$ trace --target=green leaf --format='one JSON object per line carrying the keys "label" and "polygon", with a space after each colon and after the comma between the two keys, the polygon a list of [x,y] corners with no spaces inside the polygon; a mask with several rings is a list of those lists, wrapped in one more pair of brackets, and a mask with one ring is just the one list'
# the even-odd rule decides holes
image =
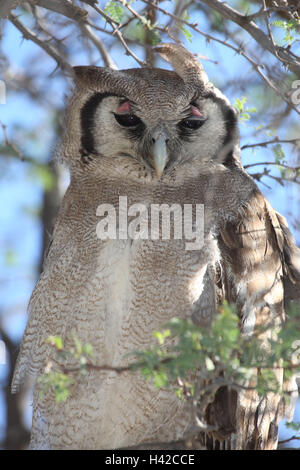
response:
{"label": "green leaf", "polygon": [[293,422],[287,423],[286,421],[285,426],[288,428],[298,432],[299,430],[300,432],[300,423],[299,421],[297,422]]}
{"label": "green leaf", "polygon": [[251,114],[258,112],[256,111],[258,110],[254,107],[250,107],[252,108],[245,107],[246,101],[247,103],[247,99],[245,96],[240,99],[236,97],[233,107],[237,110],[239,119],[242,123],[251,119]]}
{"label": "green leaf", "polygon": [[125,28],[124,33],[124,37],[129,40],[134,41],[138,41],[144,44],[146,40],[146,33],[145,26],[141,22],[137,20],[138,21],[133,21]]}
{"label": "green leaf", "polygon": [[236,98],[234,103],[233,106],[240,114],[243,111],[245,103],[246,103],[247,99],[246,97],[242,97],[241,99],[237,98]]}
{"label": "green leaf", "polygon": [[151,42],[154,46],[160,43],[161,43],[161,38],[160,34],[157,30],[153,29],[152,29],[148,31],[148,37]]}
{"label": "green leaf", "polygon": [[31,170],[31,171],[34,175],[36,177],[39,179],[43,186],[45,191],[51,191],[53,188],[55,183],[55,179],[53,174],[51,170],[48,166],[42,165],[35,165]]}
{"label": "green leaf", "polygon": [[289,19],[289,21],[276,20],[271,23],[271,25],[275,26],[285,31],[285,35],[283,39],[284,42],[288,43],[290,47],[295,38],[295,36],[299,34],[300,20],[298,19]]}
{"label": "green leaf", "polygon": [[277,27],[284,28],[285,28],[285,24],[286,24],[284,21],[280,20],[276,20],[272,22],[271,25],[273,25]]}
{"label": "green leaf", "polygon": [[92,357],[94,353],[93,354],[93,349],[92,345],[87,343],[83,345],[83,353],[88,356],[91,356]]}
{"label": "green leaf", "polygon": [[83,346],[82,344],[75,334],[73,333],[72,335],[76,350],[77,356],[80,356],[83,352]]}
{"label": "green leaf", "polygon": [[285,157],[285,155],[282,147],[281,144],[278,143],[272,147],[272,151],[274,155],[276,164],[277,163],[280,163]]}
{"label": "green leaf", "polygon": [[157,338],[159,345],[163,345],[165,341],[165,338],[169,337],[170,335],[171,334],[169,329],[167,330],[165,330],[162,332],[155,331],[153,334],[154,337]]}
{"label": "green leaf", "polygon": [[157,371],[155,370],[153,373],[153,378],[155,387],[158,388],[166,387],[168,384],[168,377],[165,371],[161,370]]}
{"label": "green leaf", "polygon": [[250,116],[251,117],[249,113],[244,112],[240,114],[240,118],[242,121],[246,121],[250,120]]}
{"label": "green leaf", "polygon": [[60,372],[56,372],[51,370],[47,372],[40,376],[38,380],[42,385],[41,396],[51,390],[54,392],[56,402],[58,403],[62,402],[66,400],[70,394],[70,388],[74,383],[74,379],[66,374]]}
{"label": "green leaf", "polygon": [[56,402],[58,403],[66,401],[66,400],[70,394],[70,391],[66,388],[62,389],[58,388],[56,388],[55,391]]}
{"label": "green leaf", "polygon": [[47,343],[51,344],[51,345],[56,347],[57,350],[62,350],[63,348],[63,342],[61,337],[57,336],[49,336],[46,340]]}
{"label": "green leaf", "polygon": [[191,32],[190,32],[188,28],[182,25],[180,28],[180,30],[184,35],[186,39],[190,42],[192,42],[192,37],[193,37]]}
{"label": "green leaf", "polygon": [[258,394],[262,396],[265,396],[271,391],[279,392],[279,384],[277,380],[276,376],[273,370],[269,369],[264,369],[266,370],[261,370],[257,377],[257,390]]}
{"label": "green leaf", "polygon": [[117,23],[121,23],[123,19],[124,13],[124,11],[120,4],[116,1],[112,0],[105,5],[104,11],[111,19]]}
{"label": "green leaf", "polygon": [[5,264],[9,266],[16,266],[18,263],[18,257],[17,252],[11,249],[7,249],[5,252],[4,261],[5,259]]}
{"label": "green leaf", "polygon": [[62,402],[66,400],[70,394],[70,390],[69,387],[75,382],[72,378],[65,374],[61,373],[56,373],[54,376],[53,382],[55,395],[56,402],[58,403]]}
{"label": "green leaf", "polygon": [[[133,354],[137,360],[130,365],[132,370],[139,371],[148,380],[152,380],[157,388],[178,384],[176,395],[186,398],[192,396],[195,388],[191,379],[199,370],[203,372],[208,383],[213,385],[221,370],[224,382],[246,385],[251,379],[251,385],[256,383],[256,389],[259,394],[264,396],[271,391],[282,393],[274,372],[274,367],[283,365],[285,379],[289,378],[296,370],[295,366],[299,361],[299,351],[300,347],[299,330],[300,310],[298,306],[292,306],[287,313],[287,319],[283,328],[275,335],[271,336],[267,340],[265,334],[267,327],[256,329],[256,335],[244,336],[240,330],[240,319],[234,306],[224,302],[213,319],[210,326],[196,326],[190,319],[174,318],[169,322],[161,332],[154,332],[154,336],[159,343],[144,351],[137,351]],[[72,377],[69,372],[63,373],[57,370],[57,362],[50,359],[44,373],[39,379],[42,384],[42,393],[51,389],[55,394],[57,402],[65,401],[71,393],[71,386],[78,379],[73,369]],[[75,348],[68,350],[64,350],[61,338],[57,336],[51,336],[46,340],[58,349],[60,362],[71,359],[72,363],[76,360],[78,375],[85,375],[88,362],[87,356],[92,354],[92,346],[88,344],[83,344],[73,335]],[[204,385],[203,390],[198,391],[197,399],[201,399],[201,394],[206,393]],[[167,342],[166,337],[173,341]]]}
{"label": "green leaf", "polygon": [[256,113],[257,112],[257,108],[253,107],[251,108],[247,108],[248,113]]}
{"label": "green leaf", "polygon": [[180,399],[184,398],[183,397],[183,389],[181,388],[176,388],[175,391],[176,396]]}

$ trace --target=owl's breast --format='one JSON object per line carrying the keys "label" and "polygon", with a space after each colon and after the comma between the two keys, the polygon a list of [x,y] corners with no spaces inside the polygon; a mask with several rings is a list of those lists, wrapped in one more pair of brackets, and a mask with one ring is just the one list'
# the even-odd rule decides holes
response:
{"label": "owl's breast", "polygon": [[[193,314],[201,296],[203,287],[203,279],[207,266],[216,254],[215,241],[211,238],[206,240],[202,250],[189,251],[185,249],[184,240],[110,240],[104,243],[99,251],[92,284],[87,312],[93,310],[92,321],[88,328],[89,336],[87,340],[92,343],[95,352],[94,360],[99,365],[122,367],[136,360],[131,353],[149,348],[154,342],[153,331],[160,330],[172,317],[187,317]],[[164,389],[158,390],[138,372],[128,372],[117,374],[113,371],[106,372],[90,371],[87,389],[83,382],[78,389],[78,395],[86,395],[86,406],[90,411],[91,420],[86,434],[95,440],[94,448],[112,448],[132,446],[137,442],[157,441],[159,437],[166,441],[179,439],[188,425],[189,407],[177,398],[173,390]]]}
{"label": "owl's breast", "polygon": [[99,252],[93,283],[94,287],[89,300],[90,307],[98,310],[95,318],[97,322],[94,328],[89,330],[95,332],[95,336],[99,339],[99,329],[103,331],[101,344],[96,344],[102,363],[120,366],[130,361],[129,357],[125,358],[131,352],[148,348],[153,342],[153,332],[162,328],[172,317],[190,317],[198,307],[203,288],[203,279],[208,265],[216,255],[216,248],[215,241],[211,238],[207,237],[201,250],[186,250],[184,240],[108,240]]}

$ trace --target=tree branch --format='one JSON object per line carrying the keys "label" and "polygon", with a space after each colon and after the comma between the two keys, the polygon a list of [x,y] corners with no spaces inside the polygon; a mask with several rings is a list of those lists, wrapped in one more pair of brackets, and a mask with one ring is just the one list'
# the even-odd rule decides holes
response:
{"label": "tree branch", "polygon": [[17,156],[21,161],[24,161],[24,156],[20,149],[12,142],[10,140],[7,133],[6,126],[0,120],[0,125],[2,129],[4,137],[4,145],[7,147],[11,148],[11,149]]}
{"label": "tree branch", "polygon": [[297,179],[298,175],[297,173],[292,177],[288,178],[283,176],[278,177],[271,174],[270,175],[270,170],[269,170],[266,168],[265,167],[263,172],[251,174],[252,178],[257,179],[259,182],[263,176],[270,177],[268,178],[272,179],[277,182],[282,186],[284,186],[284,181],[289,182],[293,182],[300,185],[300,180]]}
{"label": "tree branch", "polygon": [[289,5],[283,6],[278,5],[280,6],[269,6],[267,10],[263,7],[258,11],[255,13],[249,15],[245,15],[248,20],[248,21],[252,21],[257,18],[262,17],[266,15],[270,15],[273,12],[279,12],[287,14],[291,19],[293,18],[293,14],[290,6]]}
{"label": "tree branch", "polygon": [[138,58],[134,52],[130,49],[128,45],[124,39],[122,34],[119,29],[117,25],[102,9],[97,6],[93,4],[92,7],[109,23],[112,28],[114,32],[114,35],[118,38],[125,49],[127,55],[130,55],[141,67],[145,67],[146,63]]}
{"label": "tree branch", "polygon": [[62,15],[75,21],[81,21],[87,19],[88,13],[87,11],[65,0],[30,0],[31,4],[39,6],[57,13]]}
{"label": "tree branch", "polygon": [[[261,65],[254,60],[240,47],[238,48],[227,42],[213,36],[199,29],[197,23],[191,23],[173,14],[158,6],[153,4],[153,7],[162,13],[174,19],[175,20],[184,24],[205,37],[207,41],[213,41],[223,45],[229,48],[234,51],[238,54],[243,56],[252,66],[261,77],[275,93],[279,95],[289,106],[291,108],[299,114],[300,112],[290,99],[283,94],[276,86],[263,72],[264,65]],[[148,0],[141,0],[148,5],[152,4],[152,2]]]}
{"label": "tree branch", "polygon": [[247,148],[251,148],[259,146],[265,147],[268,145],[279,143],[297,144],[295,143],[299,142],[300,144],[300,138],[297,138],[293,139],[275,139],[267,141],[255,143],[256,144],[247,144],[242,146],[241,149],[242,150]]}
{"label": "tree branch", "polygon": [[100,54],[105,66],[114,69],[118,69],[100,38],[93,32],[90,26],[86,23],[88,15],[87,11],[72,4],[65,0],[31,0],[30,3],[36,5],[64,16],[70,19],[79,24],[81,30],[91,41],[97,49]]}
{"label": "tree branch", "polygon": [[220,0],[198,0],[211,8],[212,8],[219,13],[225,18],[237,24],[251,35],[260,45],[264,49],[268,51],[283,63],[288,66],[289,69],[299,77],[300,77],[300,58],[295,59],[288,50],[273,44],[271,39],[252,21],[247,17]]}
{"label": "tree branch", "polygon": [[91,27],[83,22],[79,25],[82,31],[91,41],[95,46],[99,52],[103,60],[105,66],[109,68],[117,70],[116,69],[118,68],[108,52],[104,44],[96,34],[92,31]]}
{"label": "tree branch", "polygon": [[285,443],[289,442],[293,440],[300,440],[300,436],[293,435],[293,436],[289,438],[284,440],[278,441],[278,444],[281,445]]}
{"label": "tree branch", "polygon": [[294,171],[298,171],[300,170],[300,166],[292,167],[283,163],[277,162],[258,162],[256,163],[255,163],[244,165],[245,170],[246,169],[251,167],[269,165],[275,165]]}
{"label": "tree branch", "polygon": [[55,60],[57,64],[61,69],[67,71],[72,77],[73,71],[71,65],[62,56],[53,45],[40,39],[35,33],[28,28],[22,23],[21,23],[17,17],[10,13],[9,19],[14,26],[21,32],[25,39],[29,39],[35,43],[41,48],[51,57]]}
{"label": "tree branch", "polygon": [[7,18],[12,10],[16,8],[20,3],[21,5],[22,0],[1,0],[0,11],[0,18]]}

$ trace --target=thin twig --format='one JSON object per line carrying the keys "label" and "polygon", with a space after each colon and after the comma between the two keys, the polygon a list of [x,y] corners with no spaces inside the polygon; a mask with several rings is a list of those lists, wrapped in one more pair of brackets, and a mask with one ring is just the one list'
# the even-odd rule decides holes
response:
{"label": "thin twig", "polygon": [[90,27],[86,22],[88,15],[87,11],[72,4],[65,0],[35,0],[35,4],[42,7],[55,12],[69,18],[78,23],[80,27],[84,34],[88,37],[98,50],[106,67],[117,69],[117,67],[100,38],[94,33]]}
{"label": "thin twig", "polygon": [[[129,371],[132,371],[132,368],[128,367],[117,367],[105,365],[99,366],[101,365],[96,365],[92,363],[88,363],[84,365],[88,370],[105,371],[111,372],[115,372],[118,374]],[[82,368],[78,366],[79,367],[62,367],[63,372],[66,374],[74,372],[79,372]]]}
{"label": "thin twig", "polygon": [[24,161],[24,156],[20,149],[12,142],[10,140],[8,136],[6,128],[8,127],[1,122],[0,121],[0,126],[2,127],[4,138],[4,142],[5,146],[10,147],[16,154],[21,161]]}
{"label": "thin twig", "polygon": [[7,126],[0,121],[0,126],[2,129],[4,137],[4,146],[11,149],[13,152],[11,153],[7,152],[2,148],[1,150],[2,154],[6,154],[10,157],[16,158],[23,162],[25,162],[33,165],[36,167],[44,168],[49,166],[48,165],[47,163],[42,163],[38,162],[33,158],[25,155],[19,147],[9,139],[7,132]]}
{"label": "thin twig", "polygon": [[[300,112],[294,104],[284,95],[268,77],[264,74],[262,70],[264,66],[259,64],[255,61],[247,54],[246,54],[242,48],[238,48],[227,42],[213,36],[199,29],[197,23],[191,23],[169,12],[162,8],[157,5],[153,5],[153,7],[165,15],[169,16],[175,20],[184,24],[205,37],[207,41],[213,41],[223,45],[229,48],[245,58],[252,66],[261,77],[275,93],[279,95],[290,107],[300,115]],[[141,0],[146,4],[153,4],[148,0]]]}
{"label": "thin twig", "polygon": [[82,23],[80,25],[82,31],[91,41],[95,46],[99,52],[101,56],[105,66],[112,69],[117,69],[117,67],[115,63],[108,52],[104,44],[96,34],[94,33],[89,25]]}
{"label": "thin twig", "polygon": [[117,26],[117,23],[112,20],[102,9],[97,6],[93,4],[92,7],[108,22],[114,31],[114,35],[118,37],[118,38],[122,44],[126,51],[126,54],[131,56],[140,66],[145,67],[146,63],[138,58],[134,52],[130,49],[128,45],[124,39],[122,34]]}
{"label": "thin twig", "polygon": [[[271,174],[267,174],[265,175],[272,179],[276,181],[282,186],[284,186],[284,181],[289,182],[293,182],[299,185],[300,185],[300,180],[297,180],[297,176],[299,175],[295,175],[294,177],[288,178],[282,177],[284,176],[277,177]],[[299,366],[298,367],[299,369]]]}
{"label": "thin twig", "polygon": [[75,21],[80,21],[87,18],[89,12],[75,5],[67,0],[34,0],[33,4],[33,5],[37,5],[46,9],[62,15]]}
{"label": "thin twig", "polygon": [[241,27],[249,33],[263,49],[267,50],[283,63],[288,66],[290,70],[300,77],[300,57],[295,58],[291,57],[290,50],[274,45],[271,40],[253,21],[249,21],[247,17],[231,7],[224,2],[219,0],[199,0],[222,15],[223,17],[232,21]]}
{"label": "thin twig", "polygon": [[300,142],[300,138],[290,139],[276,139],[275,137],[275,139],[267,141],[255,143],[253,144],[247,144],[242,146],[241,149],[242,150],[247,148],[251,148],[259,146],[265,147],[268,145],[280,143],[297,144],[295,143]]}
{"label": "thin twig", "polygon": [[253,21],[253,20],[262,16],[265,16],[267,14],[267,10],[266,12],[263,6],[262,8],[261,8],[255,13],[249,15],[245,15],[245,17],[246,17],[248,21]]}
{"label": "thin twig", "polygon": [[278,441],[278,444],[281,445],[285,443],[289,442],[293,440],[300,440],[300,436],[293,435],[293,436],[289,438],[284,440]]}
{"label": "thin twig", "polygon": [[278,177],[271,174],[270,175],[270,170],[269,170],[266,168],[265,167],[263,172],[251,174],[252,178],[257,179],[259,182],[263,176],[269,177],[269,178],[274,180],[280,184],[282,186],[284,186],[284,181],[289,182],[293,182],[300,185],[300,179],[297,179],[298,175],[296,173],[294,177],[288,178],[287,178],[283,176]]}
{"label": "thin twig", "polygon": [[14,26],[20,31],[25,39],[28,39],[37,44],[41,48],[50,56],[55,60],[58,66],[62,69],[66,71],[72,76],[73,72],[71,65],[62,56],[53,45],[41,39],[32,31],[28,28],[21,22],[19,20],[14,14],[9,14],[9,19]]}
{"label": "thin twig", "polygon": [[294,19],[296,17],[294,17],[290,7],[288,5],[286,6],[270,6],[266,11],[263,7],[255,13],[249,15],[245,15],[248,21],[252,21],[260,17],[267,15],[269,16],[272,12],[282,12],[288,15],[290,19]]}
{"label": "thin twig", "polygon": [[281,166],[281,167],[294,171],[299,171],[300,167],[300,166],[294,167],[292,167],[283,163],[277,162],[256,162],[258,163],[254,163],[245,165],[244,166],[245,169],[256,166],[273,165]]}
{"label": "thin twig", "polygon": [[271,29],[269,20],[270,16],[267,10],[266,1],[267,0],[262,0],[263,8],[263,9],[265,13],[264,18],[268,33],[268,35],[272,44],[274,53],[278,60],[279,59],[280,61],[280,57],[278,55],[276,48],[276,44],[275,44]]}

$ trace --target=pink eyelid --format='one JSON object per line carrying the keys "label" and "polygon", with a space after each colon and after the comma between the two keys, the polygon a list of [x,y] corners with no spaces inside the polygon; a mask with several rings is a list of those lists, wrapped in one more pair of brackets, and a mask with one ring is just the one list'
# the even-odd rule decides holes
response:
{"label": "pink eyelid", "polygon": [[130,113],[130,103],[131,102],[127,101],[125,102],[118,108],[117,113]]}
{"label": "pink eyelid", "polygon": [[[128,101],[126,101],[118,108],[117,113],[130,113],[130,102]],[[190,107],[191,112],[193,116],[202,117],[203,117],[203,115],[196,106],[192,105]]]}
{"label": "pink eyelid", "polygon": [[192,115],[195,116],[203,118],[203,115],[196,106],[192,105],[191,104],[190,108]]}

